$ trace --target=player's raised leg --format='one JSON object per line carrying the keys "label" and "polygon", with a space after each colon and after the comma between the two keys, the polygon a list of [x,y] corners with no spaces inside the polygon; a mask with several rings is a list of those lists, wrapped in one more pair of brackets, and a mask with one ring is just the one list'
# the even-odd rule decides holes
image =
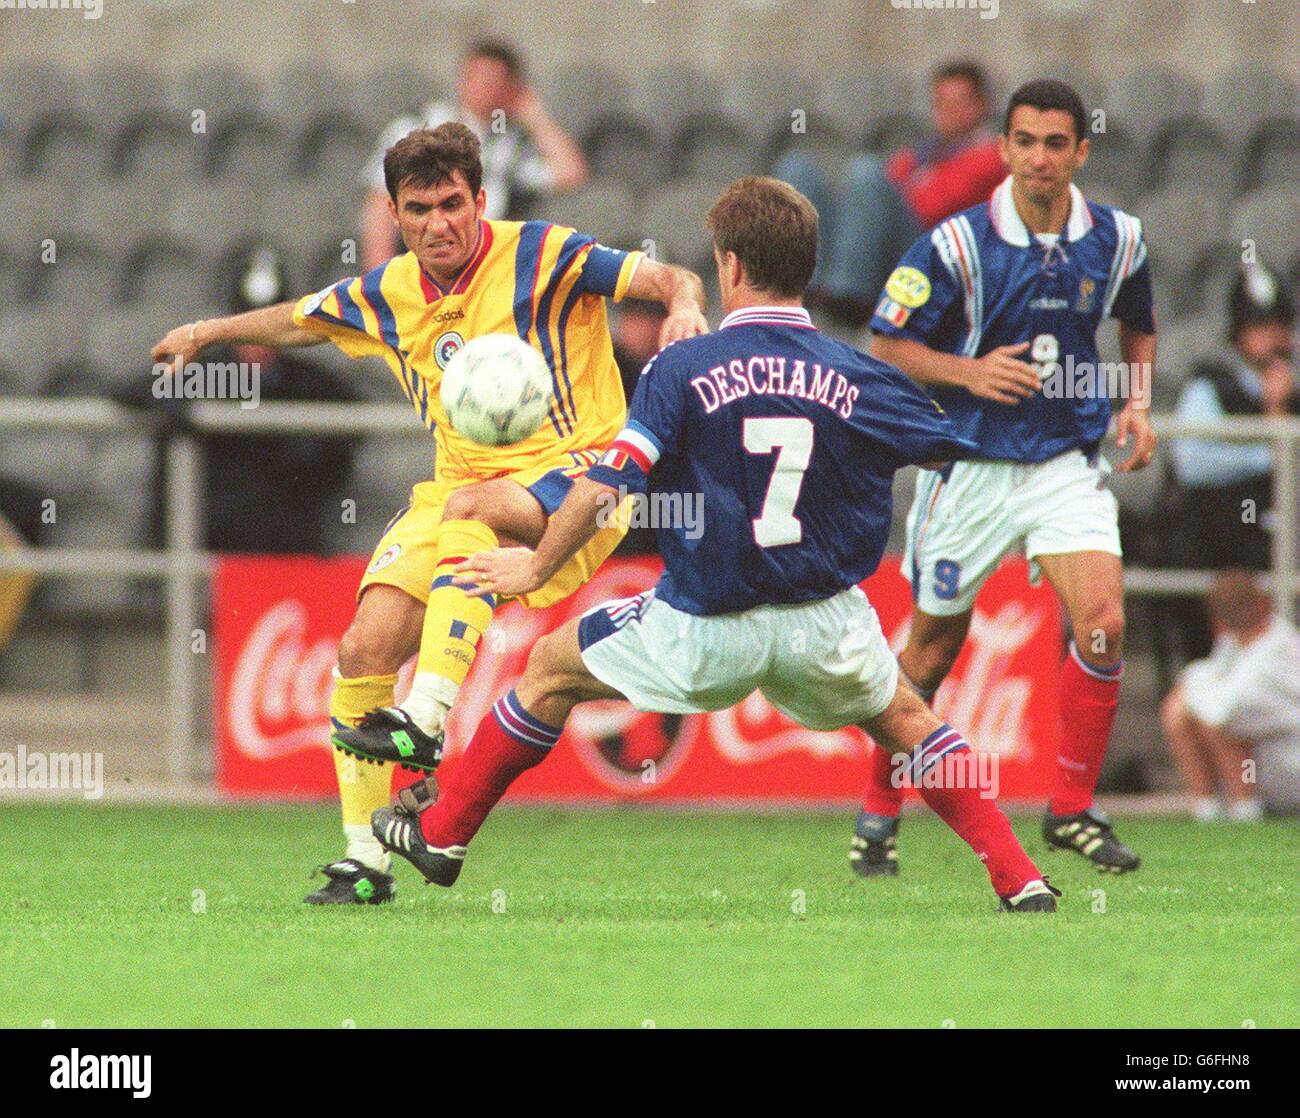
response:
{"label": "player's raised leg", "polygon": [[408,859],[430,883],[451,886],[459,875],[469,843],[516,777],[544,760],[554,745],[573,706],[588,699],[621,697],[620,693],[594,678],[583,664],[578,637],[580,619],[574,619],[534,645],[525,673],[515,688],[496,702],[477,730],[443,786],[438,801],[418,816],[388,807],[377,810],[372,817],[373,836],[386,848]]}
{"label": "player's raised leg", "polygon": [[471,554],[497,547],[500,542],[536,543],[544,530],[547,516],[535,497],[519,483],[508,479],[495,479],[458,488],[447,497],[437,530],[433,571],[428,602],[423,614],[416,671],[410,694],[400,707],[384,706],[371,710],[355,728],[339,733],[338,743],[361,757],[398,763],[431,772],[440,762],[445,718],[476,657],[479,641],[489,625],[497,602],[493,595],[472,596],[473,587],[453,585],[452,571]]}
{"label": "player's raised leg", "polygon": [[[899,870],[897,839],[903,794],[902,785],[895,779],[898,770],[888,749],[874,744],[868,758],[868,781],[862,807],[857,817],[849,855],[851,868],[861,877],[898,875]],[[912,617],[908,642],[898,659],[904,678],[925,704],[929,704],[956,661],[969,629],[971,614],[969,610],[950,616],[936,616],[915,608]]]}
{"label": "player's raised leg", "polygon": [[[1006,911],[1054,911],[1057,893],[1048,885],[1011,830],[1010,822],[988,793],[969,777],[971,748],[959,732],[940,721],[916,693],[901,680],[886,710],[863,724],[868,733],[894,757],[894,764],[902,764],[927,804],[973,849],[985,867]],[[899,754],[906,756],[904,763],[897,760]]]}
{"label": "player's raised leg", "polygon": [[[398,668],[410,656],[418,640],[423,609],[421,602],[394,586],[372,585],[364,590],[352,622],[341,641],[330,706],[333,736],[357,724],[370,710],[392,704]],[[361,759],[334,749],[333,754],[337,774],[346,846],[344,858],[325,867],[326,885],[306,898],[308,904],[377,903],[391,899],[393,882],[388,872],[390,858],[369,831],[371,813],[389,801],[393,765]]]}
{"label": "player's raised leg", "polygon": [[1062,598],[1071,626],[1071,644],[1061,671],[1060,696],[1062,735],[1055,786],[1043,827],[1044,838],[1052,847],[1077,851],[1104,872],[1123,873],[1139,867],[1138,855],[1118,840],[1108,818],[1093,807],[1093,794],[1113,727],[1123,667],[1124,612],[1121,557],[1100,551],[1082,551],[1064,554],[1034,556],[1034,560]]}

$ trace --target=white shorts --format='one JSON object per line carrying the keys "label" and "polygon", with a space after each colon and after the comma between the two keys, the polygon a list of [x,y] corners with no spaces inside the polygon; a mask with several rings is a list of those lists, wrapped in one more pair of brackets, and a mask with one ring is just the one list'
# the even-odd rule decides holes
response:
{"label": "white shorts", "polygon": [[829,730],[860,723],[882,713],[894,696],[899,670],[868,597],[855,586],[826,600],[790,605],[769,605],[730,614],[703,617],[682,612],[655,598],[653,591],[601,605],[583,615],[578,632],[582,658],[593,676],[625,695],[639,710],[672,713],[696,713],[732,707],[758,689],[780,711],[809,730]]}
{"label": "white shorts", "polygon": [[913,598],[920,610],[933,616],[951,616],[969,612],[981,586],[1008,552],[1023,552],[1031,561],[1031,579],[1036,583],[1040,574],[1032,562],[1035,556],[1093,551],[1121,555],[1116,498],[1103,482],[1111,467],[1099,456],[1090,460],[1079,450],[1073,450],[1037,464],[976,460],[954,462],[946,480],[939,472],[923,471],[908,517],[903,572],[912,585]]}

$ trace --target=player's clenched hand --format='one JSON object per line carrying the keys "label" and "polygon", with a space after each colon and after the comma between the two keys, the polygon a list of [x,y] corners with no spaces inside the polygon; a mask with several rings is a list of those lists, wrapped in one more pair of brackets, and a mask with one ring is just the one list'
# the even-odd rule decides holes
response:
{"label": "player's clenched hand", "polygon": [[154,345],[151,351],[151,359],[157,364],[169,364],[173,373],[179,371],[203,349],[205,344],[197,336],[198,323],[187,323],[173,329]]}
{"label": "player's clenched hand", "polygon": [[672,342],[709,333],[708,323],[700,309],[694,306],[670,311],[661,326],[659,344],[661,349]]}
{"label": "player's clenched hand", "polygon": [[537,569],[535,552],[530,548],[517,547],[513,548],[498,548],[476,553],[454,568],[453,584],[469,589],[469,597],[481,597],[491,594],[499,598],[519,596],[540,588],[545,580]]}
{"label": "player's clenched hand", "polygon": [[1128,458],[1116,468],[1119,472],[1129,472],[1144,468],[1152,461],[1156,445],[1156,436],[1149,422],[1148,409],[1127,404],[1119,413],[1117,421],[1117,446],[1121,448],[1127,446],[1131,436],[1133,443],[1133,448]]}
{"label": "player's clenched hand", "polygon": [[972,362],[966,387],[973,395],[1005,404],[1016,404],[1038,392],[1041,386],[1041,378],[1035,366],[1016,358],[1032,344],[1027,341],[1014,345],[1000,346]]}

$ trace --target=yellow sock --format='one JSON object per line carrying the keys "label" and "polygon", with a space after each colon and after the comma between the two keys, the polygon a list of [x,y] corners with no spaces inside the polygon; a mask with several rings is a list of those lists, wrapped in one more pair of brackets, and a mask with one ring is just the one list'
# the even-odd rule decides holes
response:
{"label": "yellow sock", "polygon": [[470,598],[464,588],[451,585],[454,566],[476,552],[496,547],[499,540],[493,530],[481,522],[469,520],[453,520],[442,522],[438,531],[436,568],[424,620],[416,671],[410,695],[401,706],[428,734],[440,729],[442,716],[451,705],[475,658],[479,641],[490,622],[495,604],[492,598]]}
{"label": "yellow sock", "polygon": [[[343,827],[347,842],[346,857],[353,858],[374,869],[387,872],[390,858],[370,832],[370,817],[374,811],[389,804],[393,766],[387,763],[363,761],[332,748],[339,787]],[[353,726],[371,709],[392,704],[397,675],[343,678],[336,675],[330,703],[331,722]]]}

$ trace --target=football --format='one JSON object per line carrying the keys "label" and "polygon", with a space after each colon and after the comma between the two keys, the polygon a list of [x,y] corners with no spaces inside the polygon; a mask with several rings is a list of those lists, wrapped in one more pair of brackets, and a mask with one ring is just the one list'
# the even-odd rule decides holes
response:
{"label": "football", "polygon": [[452,427],[464,437],[482,445],[500,446],[517,443],[534,434],[544,422],[552,397],[550,369],[541,354],[514,334],[486,334],[470,340],[453,355],[443,373],[440,390],[442,405]]}

